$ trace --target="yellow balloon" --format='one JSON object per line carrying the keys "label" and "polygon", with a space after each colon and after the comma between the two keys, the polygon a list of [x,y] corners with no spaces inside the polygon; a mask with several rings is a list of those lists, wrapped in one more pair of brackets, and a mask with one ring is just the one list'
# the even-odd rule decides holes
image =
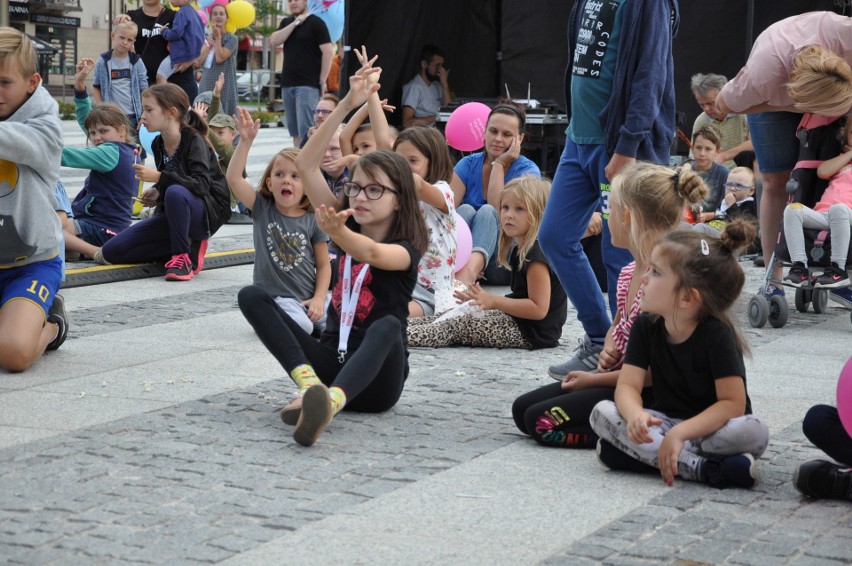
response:
{"label": "yellow balloon", "polygon": [[244,28],[252,25],[255,20],[255,11],[254,6],[245,0],[235,0],[226,5],[228,17],[228,24],[231,24],[236,29]]}
{"label": "yellow balloon", "polygon": [[237,27],[229,21],[229,22],[226,23],[225,28],[227,32],[231,33],[235,33],[237,29]]}

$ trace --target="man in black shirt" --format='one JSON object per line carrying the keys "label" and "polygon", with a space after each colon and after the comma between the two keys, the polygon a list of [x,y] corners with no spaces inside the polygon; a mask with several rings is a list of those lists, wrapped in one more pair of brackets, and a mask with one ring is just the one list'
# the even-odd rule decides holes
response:
{"label": "man in black shirt", "polygon": [[333,48],[327,27],[321,19],[307,11],[307,0],[288,0],[288,8],[291,15],[282,20],[277,31],[270,35],[269,44],[272,49],[283,44],[285,58],[282,70],[282,88],[287,126],[295,147],[299,147],[309,128],[313,123],[313,111],[319,99],[326,91],[326,82],[331,66]]}

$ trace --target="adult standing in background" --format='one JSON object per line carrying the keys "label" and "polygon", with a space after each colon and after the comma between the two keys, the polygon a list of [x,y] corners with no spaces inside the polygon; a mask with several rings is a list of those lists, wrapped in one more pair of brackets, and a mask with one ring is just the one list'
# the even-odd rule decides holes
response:
{"label": "adult standing in background", "polygon": [[320,97],[327,92],[326,82],[331,68],[333,49],[327,26],[321,19],[307,11],[307,0],[288,0],[287,4],[290,15],[282,20],[277,31],[272,33],[269,38],[270,49],[283,44],[284,60],[282,71],[282,93],[284,102],[286,123],[295,147],[299,147],[303,138],[313,123],[313,111]]}
{"label": "adult standing in background", "polygon": [[[715,102],[720,91],[728,81],[726,77],[718,74],[698,74],[691,76],[691,90],[702,112],[695,120],[692,131],[692,137],[704,127],[711,124],[717,127],[721,135],[720,151],[717,155],[715,161],[730,169],[738,165],[752,168],[752,163],[734,160],[742,153],[754,151],[749,135],[746,115],[720,112],[716,107]],[[753,155],[749,153],[750,161],[753,161]]]}
{"label": "adult standing in background", "polygon": [[220,111],[231,117],[236,113],[237,96],[236,87],[236,56],[238,45],[238,38],[233,34],[227,32],[225,28],[228,18],[225,6],[218,4],[213,7],[210,16],[211,36],[206,39],[196,63],[202,70],[202,74],[199,87],[200,92],[213,90],[220,74],[224,74],[224,82],[220,96]]}
{"label": "adult standing in background", "polygon": [[[147,71],[149,85],[157,84],[156,78],[159,65],[168,54],[168,42],[160,35],[164,28],[170,27],[174,19],[176,12],[165,7],[160,0],[142,0],[142,7],[116,16],[115,24],[130,20],[137,24],[138,32],[134,45],[134,51],[141,56]],[[182,87],[192,104],[198,93],[198,86],[195,80],[194,72],[191,61],[179,65],[167,81]]]}
{"label": "adult standing in background", "polygon": [[[852,19],[830,12],[811,12],[784,19],[771,25],[756,38],[747,62],[734,79],[726,84],[716,98],[718,112],[747,114],[750,133],[763,181],[762,192],[758,209],[761,241],[764,261],[768,264],[775,247],[787,198],[786,185],[799,154],[800,144],[795,132],[804,112],[830,117],[846,115],[852,106]],[[767,296],[784,295],[783,288],[771,284],[763,291]]]}
{"label": "adult standing in background", "polygon": [[435,124],[440,107],[449,104],[451,99],[448,81],[448,70],[443,67],[445,59],[439,48],[433,45],[426,44],[421,48],[419,65],[421,70],[414,78],[403,86],[402,99],[402,122],[404,128],[415,126],[430,126]]}
{"label": "adult standing in background", "polygon": [[569,64],[566,70],[566,99],[570,118],[565,148],[556,172],[539,234],[539,242],[577,312],[586,334],[574,356],[566,362],[549,368],[553,378],[562,378],[573,370],[591,371],[595,369],[610,323],[610,317],[594,273],[580,243],[594,212],[602,205],[603,220],[601,248],[607,274],[610,309],[615,310],[617,282],[620,271],[631,259],[630,252],[612,246],[607,221],[610,182],[618,172],[638,159],[667,165],[675,129],[675,102],[672,39],[679,23],[679,12],[675,0],[578,0],[573,6],[568,25]]}

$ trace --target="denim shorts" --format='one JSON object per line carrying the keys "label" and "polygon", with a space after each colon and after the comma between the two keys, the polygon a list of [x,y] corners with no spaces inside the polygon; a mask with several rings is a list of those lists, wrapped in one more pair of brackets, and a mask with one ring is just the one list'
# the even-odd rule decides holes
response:
{"label": "denim shorts", "polygon": [[75,234],[80,238],[88,243],[97,246],[102,246],[113,237],[116,233],[96,225],[86,220],[82,220],[74,219]]}
{"label": "denim shorts", "polygon": [[749,131],[754,147],[754,151],[761,171],[769,173],[789,171],[793,169],[798,160],[800,144],[796,134],[797,127],[803,115],[799,113],[787,112],[764,112],[747,115]]}
{"label": "denim shorts", "polygon": [[283,98],[286,123],[290,136],[305,138],[307,134],[307,130],[314,125],[314,121],[313,117],[314,109],[320,98],[320,91],[318,87],[302,86],[295,86],[293,87],[285,87],[283,91]]}
{"label": "denim shorts", "polygon": [[420,306],[424,312],[424,316],[430,316],[434,315],[435,299],[434,291],[424,288],[418,281],[413,291],[412,300]]}

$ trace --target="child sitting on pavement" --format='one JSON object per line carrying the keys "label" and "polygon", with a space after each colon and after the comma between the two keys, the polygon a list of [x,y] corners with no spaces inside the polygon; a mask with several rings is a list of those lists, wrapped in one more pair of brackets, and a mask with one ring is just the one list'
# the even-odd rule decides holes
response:
{"label": "child sitting on pavement", "polygon": [[716,126],[709,124],[694,132],[693,139],[693,147],[694,161],[689,161],[691,168],[701,176],[709,190],[708,196],[701,205],[697,215],[691,218],[687,218],[687,221],[697,223],[707,222],[715,218],[717,210],[722,203],[725,192],[725,184],[728,178],[729,170],[715,161],[718,154],[721,142],[721,134]]}
{"label": "child sitting on pavement", "polygon": [[62,274],[60,254],[63,243],[60,220],[54,210],[54,192],[58,183],[63,135],[55,101],[43,86],[37,70],[37,56],[33,44],[27,36],[13,28],[0,28],[0,74],[3,78],[4,104],[0,105],[0,218],[0,344],[0,366],[11,372],[25,371],[47,350],[57,350],[67,337],[67,318],[62,297],[57,294]]}
{"label": "child sitting on pavement", "polygon": [[84,148],[64,147],[62,151],[62,166],[90,170],[83,187],[72,203],[73,223],[64,233],[66,250],[94,258],[99,248],[115,235],[130,226],[133,206],[133,198],[137,195],[139,183],[135,178],[134,164],[138,163],[139,151],[134,139],[132,126],[128,118],[120,108],[110,103],[97,104],[93,109],[85,87],[85,79],[95,66],[94,60],[84,58],[78,63],[75,78],[75,106],[78,123],[87,134],[87,139],[94,145]]}

